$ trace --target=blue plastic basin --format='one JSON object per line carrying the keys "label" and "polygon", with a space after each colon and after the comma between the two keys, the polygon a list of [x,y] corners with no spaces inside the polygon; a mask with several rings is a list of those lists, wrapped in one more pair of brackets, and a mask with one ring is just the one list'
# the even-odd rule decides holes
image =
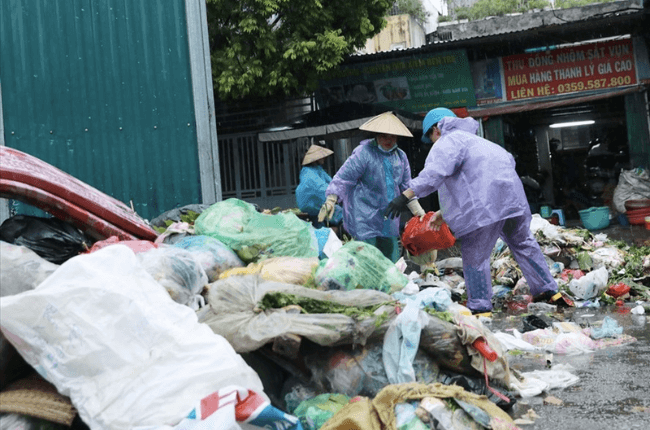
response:
{"label": "blue plastic basin", "polygon": [[609,226],[609,207],[592,207],[591,208],[579,211],[579,213],[583,226],[589,230],[597,230],[605,228]]}

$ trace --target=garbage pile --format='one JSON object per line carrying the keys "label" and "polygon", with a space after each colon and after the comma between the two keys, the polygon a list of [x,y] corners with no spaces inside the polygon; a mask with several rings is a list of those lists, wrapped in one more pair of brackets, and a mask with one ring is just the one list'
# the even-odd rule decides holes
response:
{"label": "garbage pile", "polygon": [[[28,378],[38,378],[65,399],[68,415],[58,421],[42,411],[27,411],[8,401],[0,405],[2,428],[35,427],[34,420],[45,419],[67,428],[270,429],[516,429],[522,422],[508,414],[518,400],[577,383],[578,377],[558,366],[523,373],[509,367],[509,353],[580,354],[635,341],[609,318],[586,328],[570,322],[547,322],[543,315],[559,311],[551,304],[535,303],[507,247],[500,241],[492,253],[494,311],[521,315],[526,330],[509,333],[491,331],[488,316],[475,316],[462,304],[466,298],[460,257],[435,261],[435,270],[410,271],[407,259],[394,264],[375,247],[354,240],[343,243],[329,228],[315,229],[292,211],[266,211],[234,198],[208,206],[193,206],[198,211],[173,211],[156,219],[161,234],[155,242],[112,238],[94,243],[77,237],[81,250],[71,254],[69,243],[63,248],[67,259],[55,263],[57,241],[19,240],[20,232],[1,242],[0,317],[1,396],[18,394]],[[644,303],[650,302],[650,249],[627,246],[581,229],[563,229],[535,215],[531,226],[561,290],[579,306],[619,305],[633,312],[645,312]]]}

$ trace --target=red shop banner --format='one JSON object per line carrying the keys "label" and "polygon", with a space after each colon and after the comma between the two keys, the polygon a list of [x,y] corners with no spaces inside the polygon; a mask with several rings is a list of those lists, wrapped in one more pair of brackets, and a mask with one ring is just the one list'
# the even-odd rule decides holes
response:
{"label": "red shop banner", "polygon": [[507,100],[516,100],[565,94],[574,92],[598,90],[637,84],[634,53],[631,39],[623,39],[589,44],[534,53],[502,57]]}

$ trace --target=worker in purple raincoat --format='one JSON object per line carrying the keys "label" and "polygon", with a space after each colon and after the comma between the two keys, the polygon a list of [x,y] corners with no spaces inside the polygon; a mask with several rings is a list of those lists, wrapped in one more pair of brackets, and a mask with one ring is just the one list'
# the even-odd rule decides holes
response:
{"label": "worker in purple raincoat", "polygon": [[438,190],[441,208],[432,219],[431,224],[437,229],[444,219],[461,245],[463,268],[468,298],[467,307],[474,313],[489,312],[492,308],[492,293],[490,256],[499,236],[508,245],[524,276],[536,301],[553,301],[558,303],[562,297],[537,242],[530,230],[531,214],[521,181],[515,170],[515,161],[511,154],[501,147],[476,135],[478,124],[473,118],[457,118],[453,112],[445,108],[436,108],[429,112],[423,122],[423,142],[434,144],[418,177],[412,180],[410,188],[391,202],[386,212],[388,216],[395,215],[411,198],[426,196]]}
{"label": "worker in purple raincoat", "polygon": [[[384,216],[384,211],[391,200],[409,188],[411,180],[410,166],[406,155],[397,145],[398,136],[413,137],[407,127],[395,116],[390,111],[372,118],[359,129],[375,133],[375,138],[362,141],[335,175],[326,190],[327,198],[321,209],[319,221],[332,216],[337,200],[341,200],[343,207],[343,227],[354,238],[374,245],[388,258],[395,263],[399,257],[398,237],[400,232],[399,218],[391,219]],[[424,216],[424,212],[417,200],[413,200],[408,207],[414,215]]]}

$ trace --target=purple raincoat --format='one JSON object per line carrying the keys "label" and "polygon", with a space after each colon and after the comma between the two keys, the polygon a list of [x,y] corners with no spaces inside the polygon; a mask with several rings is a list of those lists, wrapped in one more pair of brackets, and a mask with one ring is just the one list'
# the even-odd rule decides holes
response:
{"label": "purple raincoat", "polygon": [[478,128],[478,122],[472,118],[445,117],[437,124],[441,131],[441,136],[431,149],[428,155],[423,169],[417,178],[412,179],[411,188],[417,197],[424,197],[438,190],[441,209],[444,219],[456,237],[461,237],[477,229],[494,223],[498,221],[531,213],[522,184],[515,170],[515,161],[511,154],[501,147],[475,134]]}
{"label": "purple raincoat", "polygon": [[326,191],[326,195],[335,194],[342,200],[344,212],[343,222],[345,228],[355,239],[364,240],[376,237],[399,237],[399,217],[385,220],[383,214],[391,200],[411,186],[411,174],[410,167],[406,154],[396,146],[389,151],[385,151],[379,147],[375,139],[362,141],[335,175]]}

